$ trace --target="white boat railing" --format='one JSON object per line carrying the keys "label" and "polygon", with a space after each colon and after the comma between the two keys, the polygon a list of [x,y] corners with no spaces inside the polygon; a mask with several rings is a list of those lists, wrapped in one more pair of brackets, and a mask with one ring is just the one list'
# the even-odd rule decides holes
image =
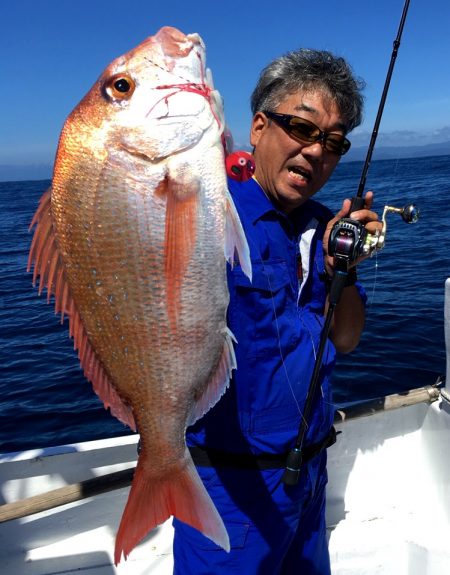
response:
{"label": "white boat railing", "polygon": [[450,402],[450,278],[448,278],[445,283],[445,292],[444,315],[445,343],[446,347],[446,379],[445,388],[441,390],[442,396]]}

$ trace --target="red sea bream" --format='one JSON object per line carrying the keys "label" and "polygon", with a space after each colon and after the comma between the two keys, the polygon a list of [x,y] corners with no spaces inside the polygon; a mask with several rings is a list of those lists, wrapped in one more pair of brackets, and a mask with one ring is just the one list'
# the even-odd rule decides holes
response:
{"label": "red sea bream", "polygon": [[213,87],[210,72],[206,69],[204,44],[197,34],[186,35],[173,28],[166,27],[111,63],[65,122],[59,142],[51,189],[43,195],[32,225],[36,225],[29,261],[40,287],[55,295],[57,312],[69,317],[70,330],[85,374],[103,403],[117,418],[141,434],[141,449],[135,475],[116,539],[115,560],[117,564],[153,528],[172,515],[198,529],[223,548],[229,550],[228,535],[222,521],[199,478],[185,444],[185,428],[205,413],[223,395],[235,364],[232,336],[226,325],[227,301],[226,260],[231,262],[236,254],[247,275],[251,275],[248,247],[226,184],[223,142],[224,120],[221,99]]}

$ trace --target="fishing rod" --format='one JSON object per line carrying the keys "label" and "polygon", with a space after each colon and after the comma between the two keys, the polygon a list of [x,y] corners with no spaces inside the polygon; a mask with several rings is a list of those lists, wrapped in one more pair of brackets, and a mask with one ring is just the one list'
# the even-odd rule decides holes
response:
{"label": "fishing rod", "polygon": [[399,48],[407,13],[409,8],[410,0],[405,0],[398,30],[397,35],[393,43],[393,48],[390,62],[374,125],[371,137],[356,196],[353,199],[350,212],[364,207],[364,199],[362,198],[365,187],[367,174],[369,169],[374,149],[383,112],[394,68]]}
{"label": "fishing rod", "polygon": [[[303,445],[309,425],[310,416],[319,386],[323,355],[325,350],[335,309],[338,304],[349,275],[349,270],[361,255],[368,255],[383,247],[386,234],[386,214],[392,212],[400,214],[406,223],[415,223],[419,216],[419,210],[412,204],[401,208],[385,206],[382,218],[383,225],[381,233],[370,235],[361,223],[348,217],[340,220],[333,226],[329,239],[328,253],[334,257],[335,271],[331,284],[328,299],[328,309],[321,335],[313,371],[295,444],[288,455],[282,482],[288,485],[294,485],[298,483],[302,462],[302,455]],[[361,176],[356,196],[352,198],[349,213],[364,208],[363,192],[375,145],[387,95],[409,6],[411,0],[405,0],[397,35],[393,43],[393,50],[373,130]],[[335,441],[335,436],[330,441],[329,446]]]}

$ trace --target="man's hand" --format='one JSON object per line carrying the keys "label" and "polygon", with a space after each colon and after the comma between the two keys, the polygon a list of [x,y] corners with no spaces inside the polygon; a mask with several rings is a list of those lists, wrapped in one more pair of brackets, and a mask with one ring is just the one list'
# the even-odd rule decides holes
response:
{"label": "man's hand", "polygon": [[[355,211],[349,214],[351,203],[351,199],[345,199],[340,210],[333,219],[329,220],[323,239],[323,244],[325,267],[327,274],[332,278],[334,274],[334,258],[328,254],[328,243],[331,230],[335,223],[341,219],[347,217],[358,221],[364,224],[368,233],[373,234],[377,232],[381,232],[382,227],[382,223],[378,221],[378,215],[370,209],[373,202],[373,192],[368,191],[365,197],[365,208]],[[368,257],[368,255],[362,255],[351,265],[355,265]]]}

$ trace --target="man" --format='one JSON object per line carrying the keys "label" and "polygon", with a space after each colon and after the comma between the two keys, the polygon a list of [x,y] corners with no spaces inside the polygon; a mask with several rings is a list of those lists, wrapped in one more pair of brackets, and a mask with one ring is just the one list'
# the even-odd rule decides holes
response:
{"label": "man", "polygon": [[[264,69],[252,96],[253,117],[250,136],[256,168],[253,178],[245,182],[229,181],[230,190],[246,233],[251,253],[253,276],[251,284],[237,263],[228,273],[230,300],[228,313],[229,327],[236,337],[237,368],[229,389],[215,407],[188,430],[188,443],[202,479],[224,521],[230,537],[231,549],[229,555],[190,527],[174,519],[174,574],[325,575],[330,573],[325,524],[326,447],[333,421],[333,409],[329,380],[336,351],[349,352],[357,345],[364,325],[364,294],[352,271],[336,310],[320,374],[321,391],[315,399],[305,441],[310,453],[302,465],[298,486],[286,485],[281,481],[286,453],[293,447],[303,412],[327,305],[327,289],[334,272],[334,261],[328,254],[328,236],[334,223],[349,213],[350,201],[346,199],[335,217],[322,205],[311,199],[328,180],[341,157],[350,147],[345,135],[360,123],[362,109],[361,82],[355,80],[345,60],[320,51],[300,50],[279,58]],[[367,193],[365,208],[350,215],[373,233],[380,227],[376,214],[371,211],[372,193]]]}

